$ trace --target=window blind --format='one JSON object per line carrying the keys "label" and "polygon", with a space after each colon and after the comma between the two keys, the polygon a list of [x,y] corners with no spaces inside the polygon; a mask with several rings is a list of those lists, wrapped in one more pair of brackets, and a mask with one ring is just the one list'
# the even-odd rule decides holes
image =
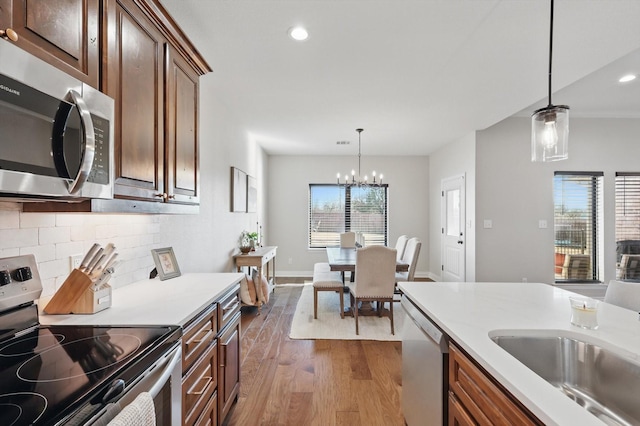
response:
{"label": "window blind", "polygon": [[630,173],[617,172],[615,179],[615,230],[617,261],[619,263],[623,254],[640,254],[640,172]]}
{"label": "window blind", "polygon": [[[554,218],[556,265],[556,281],[594,281],[599,279],[600,240],[602,211],[602,172],[555,172],[554,179]],[[578,271],[573,271],[563,267],[567,255],[588,255],[588,264]]]}
{"label": "window blind", "polygon": [[377,187],[347,187],[334,184],[309,184],[309,248],[322,248],[330,246],[338,246],[340,242],[340,233],[350,231],[362,233],[366,245],[387,245],[388,209],[387,197],[388,185]]}

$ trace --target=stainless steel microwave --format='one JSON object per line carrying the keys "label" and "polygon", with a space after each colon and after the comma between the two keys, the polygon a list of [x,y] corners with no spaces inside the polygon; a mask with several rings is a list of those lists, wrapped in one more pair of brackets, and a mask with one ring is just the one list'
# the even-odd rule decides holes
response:
{"label": "stainless steel microwave", "polygon": [[43,200],[76,201],[93,198],[113,199],[114,163],[114,102],[111,98],[6,41],[0,39],[0,197],[29,201]]}

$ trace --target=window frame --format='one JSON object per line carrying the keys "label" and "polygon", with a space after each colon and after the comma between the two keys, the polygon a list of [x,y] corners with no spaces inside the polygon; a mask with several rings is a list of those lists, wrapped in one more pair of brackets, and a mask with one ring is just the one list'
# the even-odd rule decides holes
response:
{"label": "window frame", "polygon": [[[600,171],[555,171],[553,179],[554,227],[554,249],[556,259],[554,280],[556,284],[579,283],[601,283],[601,269],[603,228],[604,178],[604,172]],[[585,199],[590,210],[584,208],[590,229],[589,235],[585,239],[585,245],[582,253],[558,253],[558,249],[564,245],[558,245],[558,232],[563,232],[557,228],[565,224],[559,222],[556,199],[557,190],[556,179],[562,176],[567,177],[566,181],[570,183],[572,178],[586,182],[589,177],[591,182]],[[562,269],[562,264],[558,264],[558,254],[564,255],[571,254],[589,254],[591,261],[591,274],[586,279],[578,278],[558,278],[558,268]],[[575,195],[577,190],[567,191],[567,195]]]}
{"label": "window frame", "polygon": [[[313,205],[312,192],[314,187],[327,187],[341,189],[344,191],[342,198],[344,201],[342,212],[344,214],[342,223],[344,228],[341,232],[348,232],[354,230],[352,224],[352,216],[353,210],[351,209],[352,199],[352,189],[364,188],[368,187],[373,188],[380,188],[384,189],[383,212],[382,211],[383,221],[383,230],[384,238],[383,245],[387,246],[389,239],[389,228],[388,224],[389,216],[389,184],[369,185],[364,185],[360,186],[356,185],[332,184],[320,184],[310,183],[308,193],[308,230],[307,245],[309,249],[324,249],[335,245],[325,245],[313,244],[312,236],[314,224],[312,223],[313,217]],[[339,245],[339,232],[336,240],[335,246]],[[367,240],[364,245],[371,245]]]}

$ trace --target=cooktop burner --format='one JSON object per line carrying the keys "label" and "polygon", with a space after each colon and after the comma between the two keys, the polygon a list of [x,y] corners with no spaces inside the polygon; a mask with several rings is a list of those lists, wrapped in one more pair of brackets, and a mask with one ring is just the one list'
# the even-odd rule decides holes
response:
{"label": "cooktop burner", "polygon": [[16,392],[4,395],[0,395],[0,411],[2,420],[4,425],[11,426],[21,424],[35,424],[40,418],[46,409],[47,405],[47,401],[45,397],[39,394],[30,392]]}
{"label": "cooktop burner", "polygon": [[149,363],[141,360],[155,359],[155,351],[164,351],[179,338],[180,334],[178,327],[107,327],[84,326],[40,326],[26,334],[0,343],[0,425],[44,425],[55,424],[88,403],[100,407],[108,387],[115,379],[123,379],[126,385],[130,384]]}

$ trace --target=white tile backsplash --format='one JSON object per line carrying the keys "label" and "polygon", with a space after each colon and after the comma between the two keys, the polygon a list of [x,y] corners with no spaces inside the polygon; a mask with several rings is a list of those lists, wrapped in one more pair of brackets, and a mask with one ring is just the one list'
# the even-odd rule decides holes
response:
{"label": "white tile backsplash", "polygon": [[103,246],[110,242],[114,243],[119,254],[119,263],[110,284],[116,288],[148,277],[154,265],[150,250],[165,245],[160,226],[160,218],[156,215],[94,214],[64,213],[23,213],[19,211],[19,205],[14,203],[0,203],[0,258],[34,253],[43,284],[43,296],[51,295],[61,286],[71,270],[69,256],[83,254],[96,242]]}

